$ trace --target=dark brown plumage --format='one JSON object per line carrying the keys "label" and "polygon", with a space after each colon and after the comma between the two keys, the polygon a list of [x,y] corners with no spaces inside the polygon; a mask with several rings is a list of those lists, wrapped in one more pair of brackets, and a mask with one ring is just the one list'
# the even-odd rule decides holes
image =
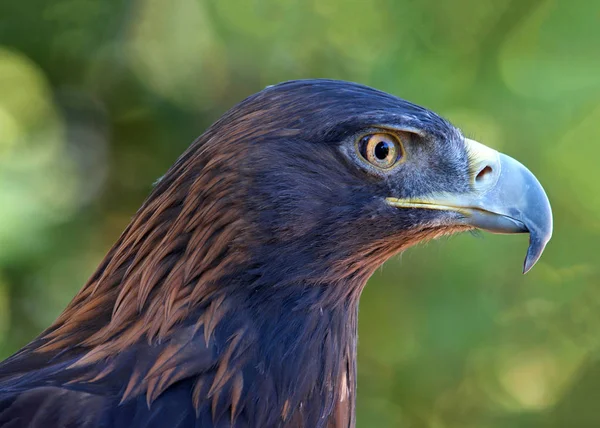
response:
{"label": "dark brown plumage", "polygon": [[[368,278],[388,257],[419,241],[478,226],[494,230],[476,216],[452,207],[419,209],[423,196],[442,194],[471,195],[483,170],[459,131],[432,112],[370,88],[344,82],[321,80],[292,82],[268,88],[240,103],[206,131],[164,176],[90,279],[52,326],[0,366],[0,427],[218,427],[353,427],[356,383],[356,341],[358,298]],[[502,231],[531,231],[533,257],[538,257],[549,236],[549,206],[540,206],[538,216],[523,215],[523,207],[511,206],[515,211],[484,214]],[[365,135],[391,135],[403,144],[392,169],[373,167],[357,148]],[[392,146],[378,146],[380,154],[388,156]],[[495,218],[513,218],[510,227]],[[486,157],[484,166],[498,166]]]}

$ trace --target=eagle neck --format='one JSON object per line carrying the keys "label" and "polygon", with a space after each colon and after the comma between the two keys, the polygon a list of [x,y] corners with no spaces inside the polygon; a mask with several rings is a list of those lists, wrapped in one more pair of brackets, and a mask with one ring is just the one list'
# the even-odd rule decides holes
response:
{"label": "eagle neck", "polygon": [[[268,385],[278,385],[278,391],[273,391],[272,397],[277,397],[275,405],[282,420],[291,426],[346,427],[354,425],[356,382],[357,330],[358,298],[350,298],[334,301],[334,296],[339,296],[339,290],[333,290],[343,284],[311,284],[309,288],[304,284],[284,289],[258,290],[246,298],[249,318],[253,320],[253,336],[256,340],[253,356],[245,365],[244,372],[245,382],[256,383],[248,391],[268,390]],[[273,415],[272,409],[252,409],[252,413],[258,415]],[[262,426],[268,426],[276,421],[256,420]],[[354,283],[347,287],[358,288]]]}

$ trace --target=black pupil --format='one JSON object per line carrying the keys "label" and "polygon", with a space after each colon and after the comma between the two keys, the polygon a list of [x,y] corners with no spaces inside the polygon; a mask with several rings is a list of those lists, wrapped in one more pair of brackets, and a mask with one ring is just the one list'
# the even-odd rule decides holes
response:
{"label": "black pupil", "polygon": [[377,159],[381,160],[385,160],[388,156],[390,151],[389,143],[385,141],[381,141],[375,146],[374,153]]}

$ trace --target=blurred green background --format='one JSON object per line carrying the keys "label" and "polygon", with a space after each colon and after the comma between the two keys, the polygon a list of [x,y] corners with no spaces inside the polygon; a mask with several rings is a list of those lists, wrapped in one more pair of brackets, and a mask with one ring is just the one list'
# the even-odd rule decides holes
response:
{"label": "blurred green background", "polygon": [[51,323],[88,277],[150,191],[152,185],[199,134],[236,102],[270,84],[295,78],[324,77],[350,80],[371,85],[432,109],[449,118],[469,136],[519,159],[537,175],[549,194],[555,215],[555,234],[540,262],[527,277],[520,274],[527,243],[527,236],[462,235],[415,248],[389,263],[373,277],[362,298],[360,317],[358,427],[490,428],[495,427],[599,427],[600,423],[600,270],[598,263],[600,212],[600,2],[510,0],[410,1],[376,1],[132,0],[7,0],[0,3],[0,357],[7,357]]}

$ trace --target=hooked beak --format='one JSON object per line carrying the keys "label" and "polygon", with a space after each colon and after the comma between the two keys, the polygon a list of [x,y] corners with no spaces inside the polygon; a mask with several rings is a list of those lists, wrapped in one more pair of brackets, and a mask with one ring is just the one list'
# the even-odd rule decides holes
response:
{"label": "hooked beak", "polygon": [[527,273],[539,259],[552,234],[553,222],[549,201],[540,183],[530,171],[516,160],[470,139],[465,139],[469,158],[469,166],[471,177],[471,191],[459,194],[442,193],[420,198],[399,199],[395,198],[386,198],[389,204],[398,208],[416,208],[458,212],[462,215],[457,224],[468,225],[495,233],[530,233],[530,243],[524,263],[523,273]]}

